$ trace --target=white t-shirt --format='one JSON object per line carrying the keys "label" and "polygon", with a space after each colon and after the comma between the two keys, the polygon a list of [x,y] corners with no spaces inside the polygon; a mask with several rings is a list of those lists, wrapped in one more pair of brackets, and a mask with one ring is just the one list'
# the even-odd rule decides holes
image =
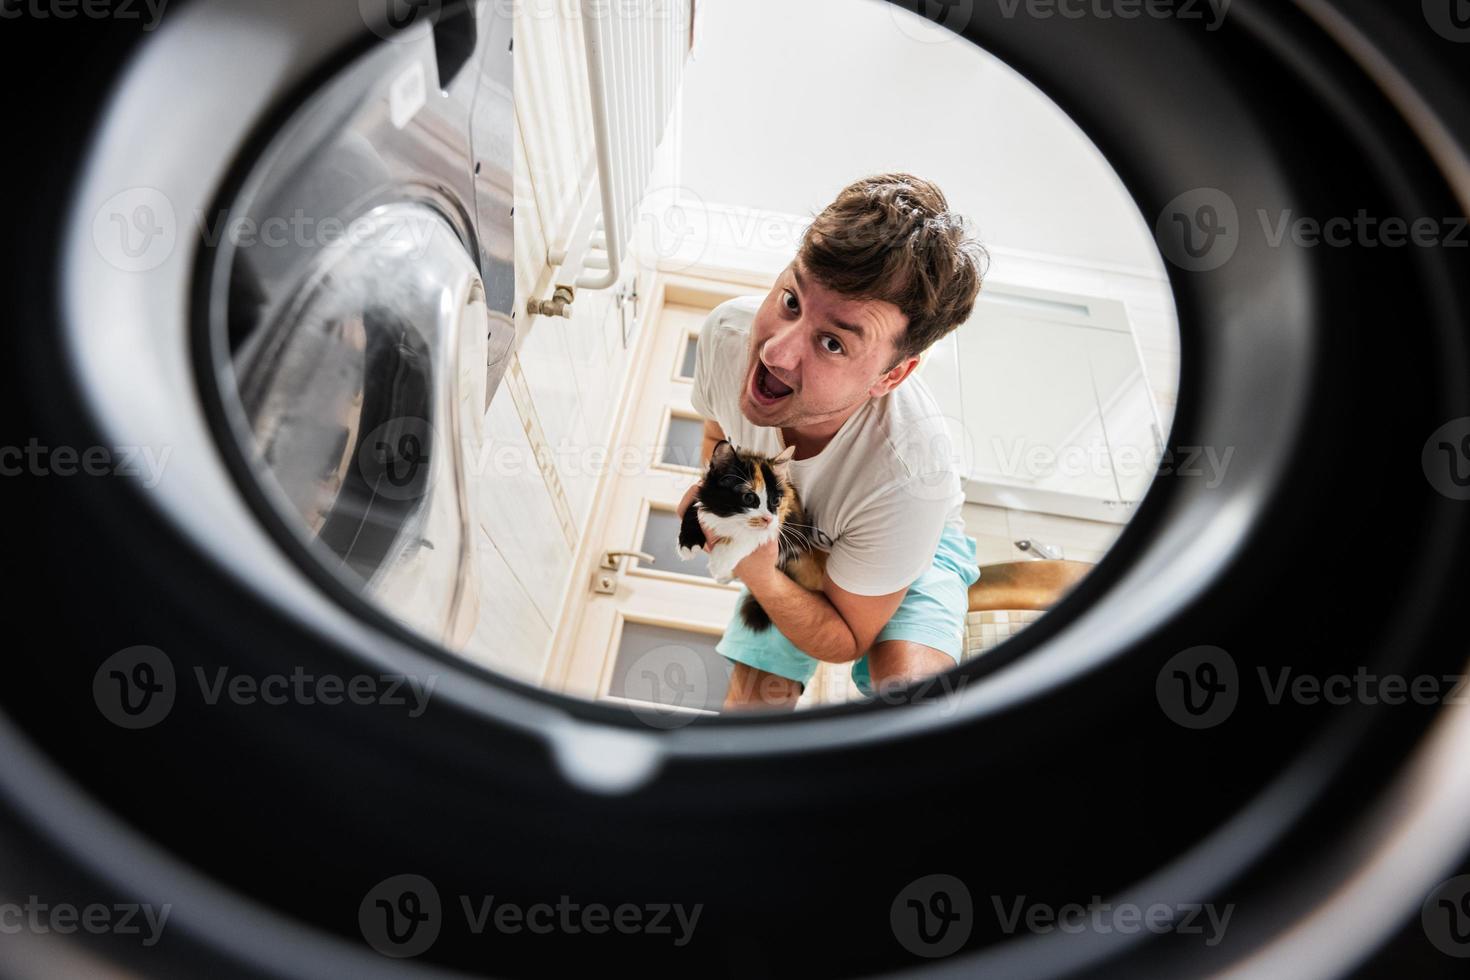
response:
{"label": "white t-shirt", "polygon": [[[847,418],[827,445],[814,457],[791,460],[789,473],[812,520],[817,544],[828,551],[827,573],[838,586],[855,594],[882,595],[907,587],[930,566],[946,524],[964,534],[962,487],[944,414],[915,369],[897,388],[867,402]],[[774,456],[786,447],[781,427],[755,426],[740,411],[741,388],[748,364],[750,327],[762,297],[739,297],[718,305],[705,320],[698,339],[691,404],[705,418],[715,420],[735,447]]]}

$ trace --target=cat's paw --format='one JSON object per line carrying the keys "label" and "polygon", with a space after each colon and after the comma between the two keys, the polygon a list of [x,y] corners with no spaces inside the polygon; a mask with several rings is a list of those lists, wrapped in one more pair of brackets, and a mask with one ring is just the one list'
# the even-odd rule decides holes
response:
{"label": "cat's paw", "polygon": [[686,546],[680,545],[677,550],[680,558],[685,561],[691,560],[704,551],[703,547],[695,546]]}
{"label": "cat's paw", "polygon": [[712,555],[708,569],[710,577],[720,584],[726,584],[733,580],[733,566],[725,556],[716,556]]}

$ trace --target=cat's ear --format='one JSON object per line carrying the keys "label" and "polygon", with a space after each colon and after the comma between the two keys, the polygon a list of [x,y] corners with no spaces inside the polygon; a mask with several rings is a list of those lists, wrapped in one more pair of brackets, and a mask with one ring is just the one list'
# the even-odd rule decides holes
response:
{"label": "cat's ear", "polygon": [[711,453],[710,462],[711,466],[722,466],[727,465],[735,460],[736,450],[732,443],[726,439],[721,439],[715,445]]}
{"label": "cat's ear", "polygon": [[780,453],[771,459],[773,470],[784,480],[788,478],[789,468],[789,464],[795,451],[796,446],[788,446]]}

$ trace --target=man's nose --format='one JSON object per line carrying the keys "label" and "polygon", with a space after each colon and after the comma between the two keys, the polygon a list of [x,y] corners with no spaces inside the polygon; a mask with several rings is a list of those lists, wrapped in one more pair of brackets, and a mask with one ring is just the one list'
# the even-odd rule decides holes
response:
{"label": "man's nose", "polygon": [[767,339],[761,351],[765,363],[788,374],[793,373],[799,359],[800,334],[796,323],[777,328]]}

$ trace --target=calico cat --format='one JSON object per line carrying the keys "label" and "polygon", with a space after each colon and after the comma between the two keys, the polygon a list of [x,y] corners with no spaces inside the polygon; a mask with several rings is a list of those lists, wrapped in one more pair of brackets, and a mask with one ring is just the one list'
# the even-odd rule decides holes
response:
{"label": "calico cat", "polygon": [[[788,447],[775,457],[738,449],[726,439],[715,445],[698,493],[685,512],[679,535],[680,555],[686,560],[700,553],[707,539],[715,543],[709,554],[710,573],[719,583],[731,582],[733,567],[750,552],[774,538],[780,539],[777,566],[791,579],[811,591],[821,591],[827,553],[813,546],[813,528],[787,471],[795,447]],[[741,604],[741,617],[750,629],[759,632],[772,626],[769,616],[751,594]]]}

